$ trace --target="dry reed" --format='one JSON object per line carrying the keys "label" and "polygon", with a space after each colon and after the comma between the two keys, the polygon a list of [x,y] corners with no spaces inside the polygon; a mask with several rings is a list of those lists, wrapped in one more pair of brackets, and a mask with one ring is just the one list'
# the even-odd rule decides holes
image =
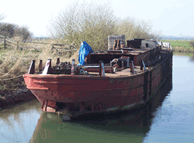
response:
{"label": "dry reed", "polygon": [[[72,52],[64,52],[62,47],[62,50],[54,50],[52,49],[52,45],[53,43],[62,44],[60,40],[48,39],[50,40],[45,40],[37,41],[34,43],[23,43],[21,46],[23,50],[15,48],[14,46],[14,49],[6,49],[8,50],[1,49],[0,52],[0,61],[1,59],[0,68],[0,96],[3,96],[20,88],[25,87],[25,86],[22,75],[25,73],[27,73],[30,65],[31,60],[36,60],[36,69],[38,69],[39,60],[43,60],[43,67],[47,60],[48,59],[52,59],[52,65],[54,65],[59,57],[61,62],[71,62],[74,58],[77,64],[78,62],[78,56],[79,50]],[[67,49],[68,47],[68,43],[66,47]],[[39,44],[41,43],[46,43],[44,44]],[[34,49],[39,49],[35,51]]]}

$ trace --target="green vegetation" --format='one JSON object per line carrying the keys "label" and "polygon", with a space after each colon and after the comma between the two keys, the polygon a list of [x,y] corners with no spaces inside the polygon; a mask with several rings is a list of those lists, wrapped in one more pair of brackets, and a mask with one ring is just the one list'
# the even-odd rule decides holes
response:
{"label": "green vegetation", "polygon": [[191,44],[191,41],[185,40],[163,40],[163,42],[170,42],[172,47],[174,51],[183,52],[194,52],[194,48]]}

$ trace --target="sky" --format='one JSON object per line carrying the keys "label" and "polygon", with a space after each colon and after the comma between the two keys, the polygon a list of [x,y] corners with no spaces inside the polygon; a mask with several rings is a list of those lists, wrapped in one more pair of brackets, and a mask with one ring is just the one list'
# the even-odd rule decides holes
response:
{"label": "sky", "polygon": [[[105,3],[109,4],[113,11],[115,16],[122,18],[126,18],[129,17],[133,18],[137,21],[144,21],[152,25],[152,31],[161,34],[159,35],[172,36],[194,36],[194,0],[164,0],[160,1],[152,0],[83,0],[87,3],[89,1],[95,3]],[[16,24],[22,26],[27,26],[34,36],[39,37],[45,37],[50,36],[49,27],[49,23],[53,17],[57,16],[60,11],[64,9],[75,0],[14,0],[3,0],[0,4],[0,14],[5,14],[5,19],[1,22],[6,22]],[[84,1],[80,0],[78,1]]]}

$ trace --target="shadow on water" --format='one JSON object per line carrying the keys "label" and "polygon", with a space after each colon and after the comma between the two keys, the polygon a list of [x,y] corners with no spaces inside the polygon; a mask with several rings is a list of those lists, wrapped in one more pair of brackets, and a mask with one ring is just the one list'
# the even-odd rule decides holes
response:
{"label": "shadow on water", "polygon": [[47,113],[42,113],[39,119],[35,130],[30,142],[34,143],[39,142],[56,142],[54,141],[61,142],[112,142],[110,143],[117,142],[142,142],[147,133],[149,132],[152,121],[155,115],[155,111],[161,106],[166,96],[168,95],[172,88],[172,74],[163,85],[157,93],[155,97],[151,100],[143,107],[138,109],[120,113],[116,114],[109,115],[93,116],[95,117],[77,119],[70,122],[62,122],[62,118],[58,115]]}

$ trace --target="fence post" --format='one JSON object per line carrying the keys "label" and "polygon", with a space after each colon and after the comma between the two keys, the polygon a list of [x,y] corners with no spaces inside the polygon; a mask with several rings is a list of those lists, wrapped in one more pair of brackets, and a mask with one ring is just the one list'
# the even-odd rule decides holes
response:
{"label": "fence post", "polygon": [[17,41],[17,50],[19,50],[19,41]]}
{"label": "fence post", "polygon": [[6,37],[4,35],[4,49],[6,49]]}

